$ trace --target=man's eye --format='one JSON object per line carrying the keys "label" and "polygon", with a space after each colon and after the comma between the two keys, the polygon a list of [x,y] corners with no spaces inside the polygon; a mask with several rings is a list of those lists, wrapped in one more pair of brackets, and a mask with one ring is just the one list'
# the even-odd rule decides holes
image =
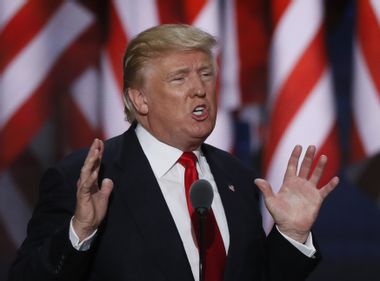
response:
{"label": "man's eye", "polygon": [[176,76],[178,77],[174,77],[173,76],[172,81],[183,81],[184,79],[184,77],[180,76]]}
{"label": "man's eye", "polygon": [[202,77],[207,78],[213,77],[213,72],[209,71],[204,71],[206,72],[202,72],[201,75]]}

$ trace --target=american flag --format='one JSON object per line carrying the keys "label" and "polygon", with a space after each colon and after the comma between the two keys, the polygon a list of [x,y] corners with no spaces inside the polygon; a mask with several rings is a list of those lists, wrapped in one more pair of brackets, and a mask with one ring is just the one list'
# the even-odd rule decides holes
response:
{"label": "american flag", "polygon": [[380,40],[380,2],[375,0],[357,1],[357,20],[356,33],[354,43],[354,80],[352,106],[353,110],[354,136],[353,155],[353,160],[358,160],[375,155],[380,152],[380,66],[380,54],[379,50]]}
{"label": "american flag", "polygon": [[[272,0],[272,13],[274,32],[271,40],[270,53],[270,89],[268,99],[269,124],[264,149],[263,167],[265,178],[272,184],[272,188],[277,192],[280,188],[288,160],[293,147],[297,144],[301,144],[305,151],[308,145],[313,144],[317,146],[317,156],[324,154],[328,156],[329,163],[321,183],[327,183],[326,180],[337,174],[339,163],[339,149],[336,125],[336,116],[332,84],[331,73],[327,59],[324,41],[324,16],[323,1],[318,0],[302,1],[280,0]],[[273,221],[267,209],[263,206],[263,222],[264,228],[268,233],[273,225]]]}
{"label": "american flag", "polygon": [[352,102],[353,120],[352,140],[350,149],[351,153],[351,168],[349,171],[350,178],[380,204],[380,183],[378,176],[380,161],[380,57],[379,49],[380,43],[380,2],[375,0],[366,0],[364,1],[357,1],[357,18],[354,38],[353,87]]}
{"label": "american flag", "polygon": [[207,141],[226,150],[233,150],[234,139],[232,113],[243,107],[262,102],[265,98],[267,37],[262,10],[266,1],[172,0],[69,1],[59,0],[0,0],[0,250],[0,280],[2,275],[2,264],[9,264],[25,235],[26,226],[37,198],[39,178],[44,170],[72,150],[89,145],[95,136],[104,139],[122,133],[129,125],[124,119],[122,96],[122,56],[129,39],[146,28],[162,23],[188,23],[204,29],[217,37],[221,46],[218,53],[220,63],[219,96],[219,112],[216,130]]}

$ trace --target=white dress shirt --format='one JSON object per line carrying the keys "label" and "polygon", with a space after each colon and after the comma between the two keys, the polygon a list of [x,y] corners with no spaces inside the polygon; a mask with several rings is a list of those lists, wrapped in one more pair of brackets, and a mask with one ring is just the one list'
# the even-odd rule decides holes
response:
{"label": "white dress shirt", "polygon": [[[199,270],[199,256],[197,247],[192,234],[191,220],[189,214],[186,199],[184,183],[184,168],[181,164],[177,162],[183,152],[176,148],[159,141],[140,125],[137,125],[136,130],[137,137],[148,160],[156,178],[174,221],[184,246],[195,280],[198,280]],[[199,149],[194,152],[198,160],[196,166],[198,173],[200,179],[204,179],[210,182],[214,192],[214,198],[211,206],[213,210],[223,241],[226,250],[226,254],[228,254],[230,239],[225,213],[217,187],[209,166],[202,152]],[[311,234],[309,236],[305,244],[300,243],[288,237],[280,232],[285,238],[304,254],[309,257],[312,257],[316,251],[313,245]],[[70,224],[70,239],[74,247],[79,250],[88,250],[96,232],[81,242]]]}
{"label": "white dress shirt", "polygon": [[[163,195],[174,220],[184,246],[195,280],[199,280],[199,256],[197,247],[192,234],[192,226],[186,200],[184,177],[185,169],[181,164],[177,162],[183,152],[180,150],[159,141],[141,126],[137,126],[136,133],[145,154],[157,179]],[[214,198],[211,206],[213,210],[224,244],[226,251],[228,251],[229,245],[229,233],[226,218],[221,200],[215,181],[205,158],[199,149],[194,152],[198,159],[196,166],[198,173],[199,179],[204,179],[210,182],[214,192]]]}

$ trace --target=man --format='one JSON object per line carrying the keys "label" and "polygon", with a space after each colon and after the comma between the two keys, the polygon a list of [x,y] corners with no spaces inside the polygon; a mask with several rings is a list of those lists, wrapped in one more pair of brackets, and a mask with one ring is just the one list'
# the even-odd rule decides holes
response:
{"label": "man", "polygon": [[[310,171],[316,148],[309,146],[298,172],[297,168],[301,150],[297,145],[291,155],[282,186],[278,194],[274,194],[268,182],[262,179],[254,179],[253,173],[229,154],[203,143],[214,128],[216,116],[216,66],[212,50],[216,43],[215,39],[207,33],[188,25],[162,25],[144,31],[130,42],[123,59],[125,112],[132,125],[127,132],[104,143],[96,138],[88,151],[76,152],[45,173],[41,183],[39,201],[28,227],[28,234],[11,269],[10,280],[199,280],[198,236],[184,185],[188,186],[189,174],[210,181],[215,194],[207,222],[213,233],[212,240],[207,240],[204,275],[206,281],[217,280],[241,281],[246,280],[304,280],[320,259],[314,247],[310,231],[324,198],[339,183],[336,177],[320,190],[316,188],[328,158],[321,156],[315,169]],[[265,197],[265,203],[273,216],[276,225],[267,239],[261,227],[257,190],[254,181]],[[184,154],[192,158],[192,168],[183,163]],[[215,256],[212,249],[217,248]]]}

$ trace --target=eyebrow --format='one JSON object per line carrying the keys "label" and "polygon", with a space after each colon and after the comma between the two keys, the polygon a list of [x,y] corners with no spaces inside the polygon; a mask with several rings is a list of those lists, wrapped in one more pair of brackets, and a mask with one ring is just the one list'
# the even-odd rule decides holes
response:
{"label": "eyebrow", "polygon": [[[190,68],[188,67],[183,67],[168,73],[166,76],[168,78],[181,74],[186,74],[190,72]],[[202,65],[196,70],[198,71],[202,71],[208,69],[212,70],[213,71],[214,69],[212,64],[204,64],[206,65]]]}
{"label": "eyebrow", "polygon": [[180,68],[168,73],[166,76],[169,78],[180,74],[186,74],[190,72],[190,68],[186,67],[182,67],[184,68]]}

